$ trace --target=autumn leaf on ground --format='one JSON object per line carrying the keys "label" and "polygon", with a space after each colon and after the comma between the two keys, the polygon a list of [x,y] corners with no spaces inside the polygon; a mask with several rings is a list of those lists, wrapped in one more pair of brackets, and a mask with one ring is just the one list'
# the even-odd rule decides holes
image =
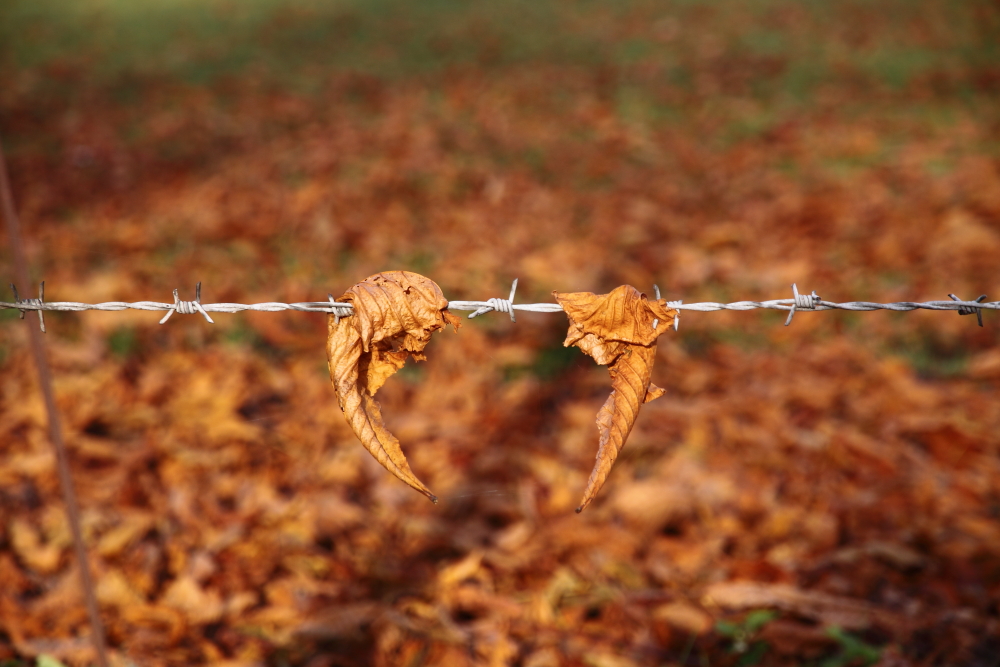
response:
{"label": "autumn leaf on ground", "polygon": [[651,384],[651,372],[655,356],[655,341],[672,321],[676,311],[667,307],[664,300],[651,301],[633,287],[624,284],[605,296],[587,292],[554,294],[570,320],[569,331],[563,346],[575,345],[602,365],[607,365],[612,379],[612,391],[597,415],[599,446],[596,462],[577,512],[581,512],[593,499],[603,485],[634,424],[641,404],[663,395],[664,390]]}
{"label": "autumn leaf on ground", "polygon": [[338,318],[331,314],[328,326],[328,356],[331,378],[347,421],[366,448],[386,469],[433,501],[438,500],[412,472],[397,439],[384,426],[379,403],[372,398],[389,377],[403,366],[410,355],[417,361],[426,359],[422,352],[432,334],[450,323],[457,330],[461,321],[447,310],[448,303],[438,285],[426,277],[408,271],[390,271],[376,274],[353,286],[337,300],[353,304],[353,316]]}

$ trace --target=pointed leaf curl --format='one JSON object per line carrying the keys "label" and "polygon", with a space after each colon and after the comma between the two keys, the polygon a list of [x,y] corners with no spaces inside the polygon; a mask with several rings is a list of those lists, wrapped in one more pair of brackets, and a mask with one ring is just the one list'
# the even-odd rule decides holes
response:
{"label": "pointed leaf curl", "polygon": [[633,287],[624,285],[603,296],[590,293],[553,293],[563,307],[571,323],[563,346],[577,346],[599,364],[608,366],[612,381],[612,391],[597,416],[599,443],[595,464],[577,512],[581,512],[594,499],[606,480],[633,426],[641,405],[662,395],[665,391],[651,383],[651,373],[655,355],[655,343],[658,336],[668,329],[676,311],[668,307],[663,299],[652,301]]}
{"label": "pointed leaf curl", "polygon": [[331,314],[328,323],[328,355],[330,375],[342,410],[353,431],[376,460],[400,479],[436,503],[438,499],[412,472],[397,439],[385,428],[379,404],[373,397],[389,377],[404,365],[408,356],[424,361],[423,350],[433,333],[450,324],[457,330],[461,321],[447,310],[448,303],[438,285],[426,277],[406,271],[390,271],[374,275],[353,286],[337,300],[353,304],[353,315],[339,319]]}

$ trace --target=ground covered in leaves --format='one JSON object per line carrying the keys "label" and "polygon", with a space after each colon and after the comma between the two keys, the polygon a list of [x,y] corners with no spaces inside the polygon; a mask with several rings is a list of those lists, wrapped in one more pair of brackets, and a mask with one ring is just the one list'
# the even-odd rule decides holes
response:
{"label": "ground covered in leaves", "polygon": [[[667,393],[644,407],[600,495],[581,515],[574,514],[597,450],[595,415],[608,394],[608,371],[564,342],[564,314],[487,315],[433,337],[424,363],[406,365],[378,393],[387,425],[400,440],[413,470],[441,499],[435,506],[387,472],[361,446],[338,407],[325,360],[326,317],[301,313],[172,317],[134,312],[49,315],[47,340],[103,618],[117,665],[471,665],[624,667],[646,665],[996,665],[1000,647],[1000,318],[987,311],[984,328],[954,313],[799,313],[788,329],[774,312],[682,314],[679,332],[660,335],[652,381]],[[849,2],[451,2],[259,0],[245,3],[17,0],[0,5],[0,130],[27,236],[26,252],[49,300],[170,300],[202,280],[204,302],[325,300],[378,271],[404,269],[431,277],[451,300],[505,296],[517,276],[519,301],[552,301],[552,291],[606,293],[623,284],[684,301],[787,298],[792,283],[834,301],[1000,297],[1000,8],[987,1]],[[70,538],[23,325],[9,309],[0,323],[0,661],[9,666],[92,661]],[[0,275],[11,276],[10,248],[0,245]]]}

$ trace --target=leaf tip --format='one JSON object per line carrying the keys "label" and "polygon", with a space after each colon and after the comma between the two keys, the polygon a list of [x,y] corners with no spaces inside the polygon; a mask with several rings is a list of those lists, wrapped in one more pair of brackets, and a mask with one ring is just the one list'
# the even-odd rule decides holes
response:
{"label": "leaf tip", "polygon": [[434,495],[429,495],[428,497],[433,504],[438,504],[438,497]]}
{"label": "leaf tip", "polygon": [[582,512],[583,508],[582,504],[581,506],[577,507],[575,511],[575,513],[579,514]]}

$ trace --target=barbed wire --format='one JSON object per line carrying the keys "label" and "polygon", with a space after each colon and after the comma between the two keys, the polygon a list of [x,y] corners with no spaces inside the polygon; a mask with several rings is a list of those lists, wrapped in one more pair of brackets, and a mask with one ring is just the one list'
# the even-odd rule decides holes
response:
{"label": "barbed wire", "polygon": [[[39,297],[21,299],[15,286],[11,285],[14,296],[14,302],[0,302],[0,309],[18,309],[22,319],[27,311],[38,311],[41,330],[45,333],[44,311],[80,312],[85,311],[122,311],[126,310],[167,311],[160,324],[166,323],[173,314],[201,314],[210,324],[215,322],[208,313],[269,312],[291,311],[335,314],[336,320],[353,314],[353,304],[336,302],[331,294],[326,301],[288,303],[270,302],[251,304],[225,303],[201,303],[201,282],[197,283],[195,300],[187,301],[179,299],[178,289],[173,291],[174,303],[150,301],[128,302],[117,301],[92,304],[77,302],[45,302],[44,297],[44,281],[39,287]],[[825,301],[814,292],[800,295],[796,284],[792,284],[793,298],[762,301],[740,301],[728,303],[706,302],[684,304],[682,300],[667,301],[668,306],[679,311],[710,312],[767,309],[789,312],[784,326],[790,324],[796,312],[803,310],[816,311],[838,310],[860,312],[883,310],[905,312],[917,310],[956,311],[961,315],[976,314],[979,326],[983,326],[982,310],[1000,310],[1000,302],[985,302],[986,294],[973,301],[963,301],[953,294],[948,295],[951,300],[881,303],[864,301],[838,302]],[[552,313],[563,311],[559,303],[540,303],[518,304],[513,303],[518,281],[514,279],[508,299],[494,297],[484,301],[450,301],[448,306],[450,310],[471,311],[469,319],[491,312],[508,313],[512,322],[516,322],[515,311]],[[675,316],[672,327],[676,330],[679,325],[679,316]],[[656,297],[660,299],[660,289],[654,285]]]}

